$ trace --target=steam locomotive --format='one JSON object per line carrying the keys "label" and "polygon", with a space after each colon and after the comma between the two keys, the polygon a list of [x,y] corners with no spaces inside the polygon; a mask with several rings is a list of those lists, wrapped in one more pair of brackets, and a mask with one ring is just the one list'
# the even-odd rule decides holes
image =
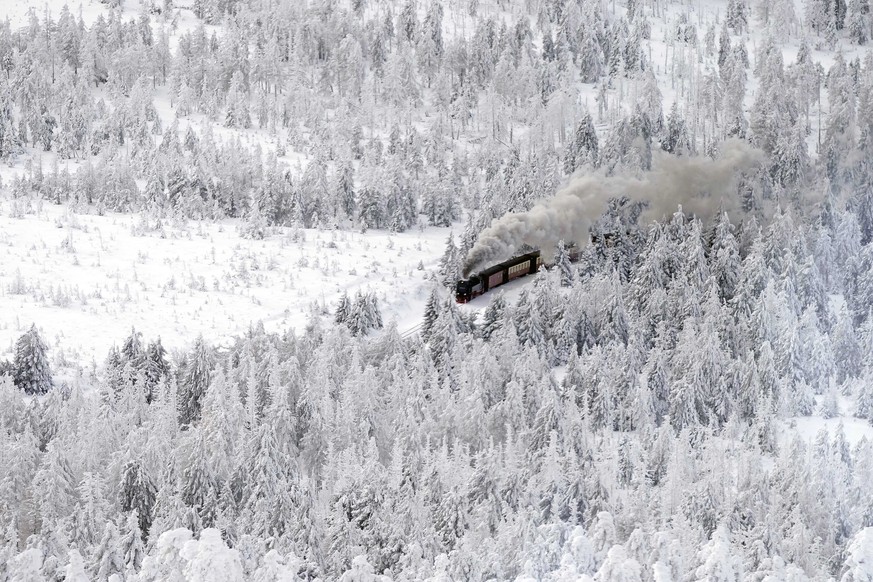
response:
{"label": "steam locomotive", "polygon": [[[540,251],[536,250],[516,257],[483,270],[467,279],[458,281],[456,285],[455,298],[458,303],[467,303],[472,299],[494,288],[520,277],[537,272],[544,263]],[[578,261],[580,254],[580,249],[574,244],[570,244],[566,248],[570,261]]]}

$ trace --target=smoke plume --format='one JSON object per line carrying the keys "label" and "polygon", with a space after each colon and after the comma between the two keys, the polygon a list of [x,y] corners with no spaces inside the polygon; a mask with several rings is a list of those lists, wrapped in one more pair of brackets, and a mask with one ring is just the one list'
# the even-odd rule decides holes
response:
{"label": "smoke plume", "polygon": [[580,246],[587,243],[589,226],[606,210],[610,198],[621,196],[647,203],[642,218],[648,223],[662,216],[672,214],[678,206],[704,219],[712,217],[719,208],[732,212],[741,209],[734,178],[739,174],[763,164],[764,152],[737,138],[722,143],[720,157],[714,160],[707,157],[678,157],[666,154],[658,155],[653,161],[653,169],[641,178],[590,176],[575,177],[551,198],[540,203],[527,212],[511,213],[493,221],[490,227],[483,231],[474,247],[469,252],[463,267],[465,277],[473,272],[512,257],[524,243],[549,252],[561,240],[574,241]]}

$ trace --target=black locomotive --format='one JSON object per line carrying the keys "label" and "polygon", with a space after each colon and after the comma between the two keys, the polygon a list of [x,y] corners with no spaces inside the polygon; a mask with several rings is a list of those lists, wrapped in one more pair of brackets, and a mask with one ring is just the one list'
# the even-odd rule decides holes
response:
{"label": "black locomotive", "polygon": [[[517,278],[531,274],[536,273],[543,264],[543,260],[539,249],[516,257],[488,268],[472,276],[468,279],[457,281],[455,295],[457,303],[467,303],[472,299],[494,288]],[[576,245],[568,245],[566,249],[571,261],[577,262],[580,252]]]}

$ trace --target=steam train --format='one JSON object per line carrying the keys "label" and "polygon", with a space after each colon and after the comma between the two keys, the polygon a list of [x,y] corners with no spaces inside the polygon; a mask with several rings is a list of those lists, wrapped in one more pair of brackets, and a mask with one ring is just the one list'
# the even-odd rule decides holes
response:
{"label": "steam train", "polygon": [[[467,279],[458,281],[456,285],[455,296],[457,303],[466,303],[478,296],[494,288],[526,275],[536,273],[544,263],[540,251],[536,250],[516,257],[483,270]],[[581,251],[574,243],[565,247],[571,262],[578,261]]]}

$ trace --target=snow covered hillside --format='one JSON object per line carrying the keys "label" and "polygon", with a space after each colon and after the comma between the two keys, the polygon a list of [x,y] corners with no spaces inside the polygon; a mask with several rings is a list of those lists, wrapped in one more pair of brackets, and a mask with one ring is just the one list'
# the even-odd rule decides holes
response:
{"label": "snow covered hillside", "polygon": [[[0,582],[311,581],[476,580],[634,582],[864,581],[873,578],[873,186],[873,10],[866,0],[85,0],[0,3]],[[475,272],[532,246],[555,255],[555,265],[458,306],[451,291],[465,269]],[[585,247],[575,263],[561,241]]]}

